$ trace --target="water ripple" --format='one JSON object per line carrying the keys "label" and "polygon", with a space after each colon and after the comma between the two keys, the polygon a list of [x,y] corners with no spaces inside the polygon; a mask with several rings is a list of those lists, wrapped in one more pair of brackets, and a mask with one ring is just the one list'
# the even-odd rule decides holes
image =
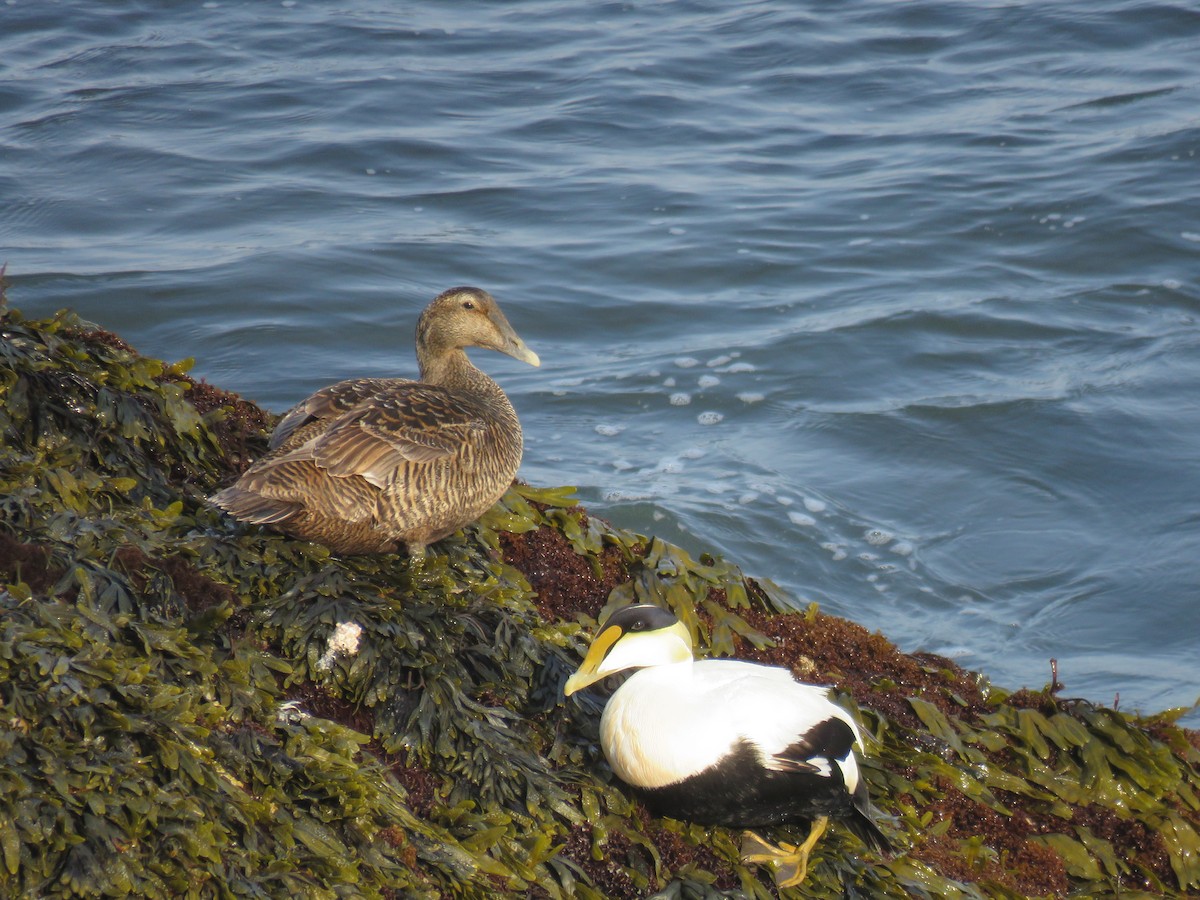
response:
{"label": "water ripple", "polygon": [[[1189,703],[1197,644],[1194,447],[1200,427],[1196,192],[1198,11],[1179,3],[1103,0],[1088,5],[983,5],[946,0],[639,5],[543,0],[457,9],[424,1],[391,8],[351,0],[333,5],[126,7],[16,3],[4,7],[0,46],[8,66],[0,94],[0,240],[17,304],[35,314],[70,304],[155,356],[197,358],[197,373],[280,410],[319,385],[354,374],[412,374],[411,327],[416,311],[441,287],[472,281],[492,289],[545,364],[537,372],[481,352],[475,357],[509,389],[526,427],[525,478],[579,485],[584,498],[615,520],[702,549],[715,545],[786,588],[913,646],[945,651],[1011,685],[1044,683],[1046,657],[1058,656],[1075,692],[1154,706]],[[1160,671],[1139,664],[1151,646]]]}

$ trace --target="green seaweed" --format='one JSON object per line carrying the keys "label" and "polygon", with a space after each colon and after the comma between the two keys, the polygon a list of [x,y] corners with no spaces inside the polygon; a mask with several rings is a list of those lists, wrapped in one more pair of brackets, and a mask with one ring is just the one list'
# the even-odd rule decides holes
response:
{"label": "green seaweed", "polygon": [[[1176,726],[1177,710],[1146,718],[1058,696],[1057,689],[1010,694],[942,659],[904,656],[882,638],[807,607],[727,561],[614,527],[580,509],[572,489],[515,485],[479,523],[437,544],[423,566],[399,557],[336,558],[322,547],[231,522],[203,499],[264,449],[270,418],[240,399],[189,378],[190,360],[172,365],[146,358],[67,311],[35,322],[3,306],[0,325],[0,895],[49,897],[746,897],[871,897],[1182,896],[1200,887],[1200,753],[1195,735]],[[565,703],[560,692],[598,618],[635,600],[667,606],[689,625],[703,655],[743,655],[790,666],[838,688],[869,734],[864,772],[898,854],[881,859],[838,826],[821,839],[805,884],[779,893],[766,871],[739,863],[737,834],[649,816],[612,777],[596,744],[600,699],[587,694]],[[595,597],[571,604],[566,564]],[[560,582],[566,606],[547,616],[548,590]],[[548,555],[522,569],[515,548]],[[333,639],[350,628],[357,642],[339,651]],[[796,841],[803,828],[787,827],[772,833]]]}

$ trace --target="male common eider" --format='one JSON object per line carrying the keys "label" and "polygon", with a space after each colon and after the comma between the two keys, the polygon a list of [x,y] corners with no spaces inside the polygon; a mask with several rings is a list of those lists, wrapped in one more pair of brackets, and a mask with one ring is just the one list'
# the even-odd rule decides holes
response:
{"label": "male common eider", "polygon": [[270,439],[270,451],[235,482],[209,500],[242,521],[269,526],[297,538],[319,542],[339,554],[392,553],[403,543],[413,558],[423,557],[426,545],[475,520],[498,500],[514,478],[522,456],[522,433],[515,411],[499,386],[471,363],[463,349],[474,346],[496,350],[537,367],[541,361],[517,335],[490,294],[475,287],[456,287],[441,293],[422,313],[415,332],[420,381],[392,378],[350,378],[319,391],[292,408],[279,422]]}
{"label": "male common eider", "polygon": [[694,660],[689,629],[671,613],[653,605],[628,606],[612,614],[599,631],[578,670],[565,683],[568,696],[612,673],[640,667],[608,700],[601,719],[601,745],[616,776],[631,786],[655,814],[707,824],[739,828],[765,827],[800,820],[812,821],[811,832],[802,845],[774,847],[749,831],[742,842],[743,862],[773,863],[780,888],[798,884],[805,878],[809,853],[832,818],[840,819],[867,844],[885,853],[890,844],[869,816],[870,804],[852,747],[861,739],[852,715],[831,701],[826,688],[799,683],[783,668],[729,659]]}

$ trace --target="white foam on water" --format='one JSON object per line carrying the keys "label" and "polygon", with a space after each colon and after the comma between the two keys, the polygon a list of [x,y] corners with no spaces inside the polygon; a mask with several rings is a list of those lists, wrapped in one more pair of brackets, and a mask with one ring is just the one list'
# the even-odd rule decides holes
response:
{"label": "white foam on water", "polygon": [[677,383],[675,377],[667,377],[662,383],[664,387],[675,387]]}
{"label": "white foam on water", "polygon": [[871,546],[883,546],[890,542],[894,539],[894,535],[886,531],[879,529],[871,529],[864,533],[864,538]]}
{"label": "white foam on water", "polygon": [[725,372],[733,374],[744,373],[756,371],[756,367],[752,364],[747,362],[735,362],[724,370]]}
{"label": "white foam on water", "polygon": [[595,426],[595,432],[600,435],[609,437],[619,435],[626,429],[625,425],[619,424],[603,423]]}
{"label": "white foam on water", "polygon": [[803,497],[803,505],[811,512],[817,513],[825,511],[827,507],[826,502],[816,498],[808,497]]}
{"label": "white foam on water", "polygon": [[765,395],[757,392],[741,392],[735,395],[737,399],[746,404],[753,404],[761,402],[765,399]]}
{"label": "white foam on water", "polygon": [[733,361],[733,359],[739,354],[728,354],[716,357],[709,360],[705,363],[706,367],[713,368],[724,365]]}
{"label": "white foam on water", "polygon": [[700,414],[697,418],[698,423],[706,426],[718,424],[724,419],[724,415],[718,412],[712,411],[707,411]]}
{"label": "white foam on water", "polygon": [[700,361],[692,357],[681,357],[674,360],[674,364],[680,368],[692,368],[699,365]]}
{"label": "white foam on water", "polygon": [[704,389],[716,386],[721,383],[718,377],[711,375],[704,375],[698,379],[698,384],[700,388]]}
{"label": "white foam on water", "polygon": [[689,447],[680,452],[679,456],[683,458],[693,460],[702,458],[706,455],[706,451],[699,447]]}
{"label": "white foam on water", "polygon": [[811,526],[816,525],[816,519],[809,515],[796,511],[790,511],[788,515],[789,520],[796,525],[805,526]]}
{"label": "white foam on water", "polygon": [[690,404],[692,400],[691,395],[685,392],[677,392],[670,395],[669,401],[672,406],[685,406]]}
{"label": "white foam on water", "polygon": [[967,658],[974,655],[974,651],[969,647],[961,645],[949,645],[935,648],[933,652],[938,655],[953,660]]}
{"label": "white foam on water", "polygon": [[610,490],[603,495],[606,502],[619,502],[636,501],[654,499],[654,492],[639,492],[623,490]]}

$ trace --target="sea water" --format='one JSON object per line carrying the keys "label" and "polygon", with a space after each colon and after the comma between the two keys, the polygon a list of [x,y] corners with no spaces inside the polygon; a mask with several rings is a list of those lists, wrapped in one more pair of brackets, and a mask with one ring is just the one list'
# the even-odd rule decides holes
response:
{"label": "sea water", "polygon": [[525,480],[544,485],[575,484],[588,507],[620,526],[726,555],[792,596],[881,631],[905,648],[943,653],[1009,687],[1046,685],[1054,657],[1068,694],[1147,711],[1192,704],[1200,694],[1200,89],[1200,8],[1188,2],[881,0],[786,2],[237,2],[102,3],[6,0],[0,6],[0,261],[7,262],[11,301],[33,316],[69,305],[152,356],[196,359],[195,374],[280,412],[316,388],[351,375],[413,375],[412,328],[419,309],[442,289],[465,282],[490,289],[544,364],[538,371],[483,351],[474,356],[510,393],[526,430]]}

